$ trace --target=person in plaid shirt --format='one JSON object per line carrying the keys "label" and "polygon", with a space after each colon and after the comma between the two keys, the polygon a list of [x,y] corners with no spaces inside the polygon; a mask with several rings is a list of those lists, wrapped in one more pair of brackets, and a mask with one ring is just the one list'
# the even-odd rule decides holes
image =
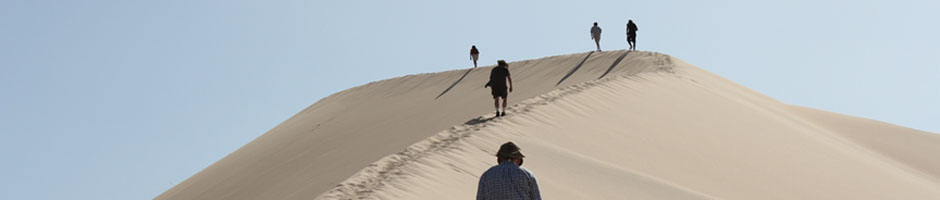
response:
{"label": "person in plaid shirt", "polygon": [[478,185],[477,200],[541,200],[540,193],[536,179],[533,173],[521,166],[523,162],[524,155],[520,152],[520,148],[510,141],[501,146],[496,155],[497,159],[498,165],[492,167],[482,174]]}

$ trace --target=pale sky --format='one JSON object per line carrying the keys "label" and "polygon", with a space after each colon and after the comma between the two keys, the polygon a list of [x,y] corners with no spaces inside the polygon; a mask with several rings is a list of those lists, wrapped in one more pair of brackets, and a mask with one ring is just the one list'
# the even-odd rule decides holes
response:
{"label": "pale sky", "polygon": [[411,74],[443,71],[471,67],[467,52],[474,43],[481,49],[481,65],[493,65],[497,59],[516,61],[594,50],[588,31],[595,20],[603,29],[602,49],[625,49],[625,22],[631,18],[639,25],[638,50],[666,53],[786,103],[874,119],[925,131],[940,132],[940,29],[939,1],[647,1],[637,2],[613,1],[306,1],[178,0],[153,1],[117,0],[53,1],[44,0],[1,0],[0,5],[0,87],[0,199],[150,199],[215,162],[325,96],[369,82]]}

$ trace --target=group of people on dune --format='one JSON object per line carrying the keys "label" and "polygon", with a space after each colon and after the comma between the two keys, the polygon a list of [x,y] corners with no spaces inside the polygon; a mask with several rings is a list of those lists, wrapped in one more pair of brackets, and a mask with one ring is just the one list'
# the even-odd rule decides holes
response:
{"label": "group of people on dune", "polygon": [[[497,60],[497,66],[491,70],[489,82],[484,87],[491,87],[491,94],[493,95],[496,112],[496,117],[505,116],[506,112],[508,94],[513,90],[511,77],[508,68],[508,64],[503,60]],[[629,50],[635,50],[636,44],[636,33],[638,29],[635,23],[630,19],[626,25],[627,41],[629,45]],[[595,21],[590,30],[591,37],[595,42],[597,47],[597,51],[601,51],[599,44],[602,30]],[[470,58],[476,68],[480,52],[475,45],[472,45],[470,52]],[[500,97],[503,102],[503,109],[500,113],[499,106]],[[506,83],[508,80],[508,88]]]}
{"label": "group of people on dune", "polygon": [[[491,167],[482,174],[479,181],[476,200],[541,200],[539,188],[534,174],[528,170],[522,167],[524,156],[517,145],[512,142],[502,144],[496,155],[498,165]],[[496,117],[505,116],[509,93],[513,91],[511,76],[506,61],[498,59],[497,64],[491,71],[489,80],[484,87],[489,87],[495,102]],[[626,25],[627,39],[629,50],[635,50],[637,25],[630,19]],[[601,51],[599,43],[602,30],[595,21],[590,30],[591,37],[597,46],[597,51]],[[474,44],[469,53],[475,69],[479,56],[479,51]],[[502,99],[502,113],[500,109],[499,100]]]}

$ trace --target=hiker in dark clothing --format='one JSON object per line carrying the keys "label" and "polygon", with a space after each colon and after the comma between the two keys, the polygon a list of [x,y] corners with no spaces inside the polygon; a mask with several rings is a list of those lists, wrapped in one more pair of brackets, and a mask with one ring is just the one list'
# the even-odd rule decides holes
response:
{"label": "hiker in dark clothing", "polygon": [[636,31],[638,31],[638,28],[634,22],[630,19],[627,24],[627,40],[630,47],[630,50],[635,50],[636,44]]}
{"label": "hiker in dark clothing", "polygon": [[475,45],[472,45],[472,47],[470,51],[471,60],[472,60],[474,64],[474,68],[478,67],[477,66],[477,62],[479,57],[479,52]]}
{"label": "hiker in dark clothing", "polygon": [[[495,107],[497,111],[496,117],[505,116],[506,112],[508,93],[513,90],[511,77],[508,68],[508,64],[503,60],[498,60],[498,65],[491,70],[490,79],[488,83],[484,86],[491,88],[491,94],[493,95]],[[499,98],[502,97],[503,103],[502,107],[503,107],[502,113],[500,112],[499,107]],[[508,92],[506,83],[507,79],[509,84],[508,87]]]}

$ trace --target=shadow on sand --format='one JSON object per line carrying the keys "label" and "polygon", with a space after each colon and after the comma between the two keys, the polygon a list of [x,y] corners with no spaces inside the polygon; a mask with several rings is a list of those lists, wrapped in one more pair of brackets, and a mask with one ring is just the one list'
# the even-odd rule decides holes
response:
{"label": "shadow on sand", "polygon": [[576,66],[566,75],[560,80],[556,83],[556,86],[560,85],[560,83],[561,83],[568,78],[580,68],[585,62],[594,52],[595,51],[591,51],[580,63]]}
{"label": "shadow on sand", "polygon": [[627,51],[624,53],[616,59],[606,72],[601,75],[601,76],[597,78],[600,79],[607,75],[608,73],[612,71],[612,69],[620,63],[631,51]]}
{"label": "shadow on sand", "polygon": [[472,119],[464,123],[466,125],[473,125],[485,123],[490,121],[496,118],[497,117],[489,117],[479,116],[479,117]]}
{"label": "shadow on sand", "polygon": [[470,68],[455,82],[446,89],[435,98],[435,100],[439,98],[448,92],[460,82],[475,68]]}

